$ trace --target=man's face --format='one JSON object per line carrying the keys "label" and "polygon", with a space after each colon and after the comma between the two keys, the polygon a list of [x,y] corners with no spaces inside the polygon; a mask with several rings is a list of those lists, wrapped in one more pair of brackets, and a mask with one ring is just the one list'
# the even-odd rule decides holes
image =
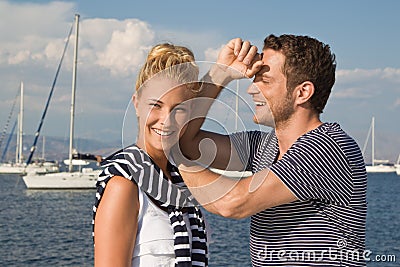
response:
{"label": "man's face", "polygon": [[280,126],[284,122],[286,122],[290,118],[294,111],[292,95],[288,93],[286,85],[287,80],[282,71],[285,60],[284,54],[270,49],[263,50],[262,60],[264,64],[261,70],[256,75],[253,82],[249,87],[247,92],[251,95],[256,105],[255,110],[255,114],[253,119],[256,123],[272,127]]}

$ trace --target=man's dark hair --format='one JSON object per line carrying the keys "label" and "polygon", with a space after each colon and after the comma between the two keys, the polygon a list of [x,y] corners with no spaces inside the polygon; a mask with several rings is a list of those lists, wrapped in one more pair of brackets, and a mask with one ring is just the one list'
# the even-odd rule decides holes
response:
{"label": "man's dark hair", "polygon": [[330,94],[332,88],[335,82],[335,75],[336,65],[335,56],[331,51],[329,45],[323,43],[313,38],[306,36],[282,35],[278,37],[274,35],[268,35],[264,41],[264,49],[272,49],[281,52],[285,57],[285,62],[282,71],[287,79],[287,88],[290,93],[296,86],[306,81],[310,81],[314,84],[315,90],[313,95],[310,100],[311,107],[318,113],[322,113]]}

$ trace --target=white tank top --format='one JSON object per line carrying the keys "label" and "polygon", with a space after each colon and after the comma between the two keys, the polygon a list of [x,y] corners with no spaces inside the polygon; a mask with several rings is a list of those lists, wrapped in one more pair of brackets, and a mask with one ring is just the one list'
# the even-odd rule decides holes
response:
{"label": "white tank top", "polygon": [[[175,267],[174,237],[174,233],[167,213],[162,210],[149,199],[149,197],[138,188],[138,192],[140,207],[138,217],[138,227],[132,261],[132,267],[163,266],[168,266]],[[184,212],[183,218],[187,226],[190,226],[189,221],[188,214]],[[188,232],[190,243],[191,243],[192,238],[190,229]]]}

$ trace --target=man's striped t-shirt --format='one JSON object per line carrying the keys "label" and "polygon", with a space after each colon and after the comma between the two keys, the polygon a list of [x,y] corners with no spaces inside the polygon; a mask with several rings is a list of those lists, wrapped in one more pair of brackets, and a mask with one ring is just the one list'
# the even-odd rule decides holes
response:
{"label": "man's striped t-shirt", "polygon": [[298,201],[268,209],[251,216],[250,241],[251,258],[253,266],[365,266],[365,261],[363,257],[365,248],[365,229],[367,205],[366,198],[367,177],[363,158],[360,149],[354,140],[343,131],[337,123],[325,123],[320,126],[298,138],[282,158],[278,161],[278,142],[274,131],[268,133],[257,131],[236,133],[230,136],[232,141],[247,170],[255,173],[268,167],[288,187],[298,199]]}

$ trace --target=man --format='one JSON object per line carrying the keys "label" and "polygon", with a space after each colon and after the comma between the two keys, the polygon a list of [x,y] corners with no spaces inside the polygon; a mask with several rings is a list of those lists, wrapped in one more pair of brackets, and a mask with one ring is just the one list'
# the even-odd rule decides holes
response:
{"label": "man", "polygon": [[[335,80],[335,58],[328,46],[315,39],[305,36],[282,35],[278,37],[271,35],[264,40],[263,54],[257,55],[257,48],[238,38],[232,40],[221,50],[217,63],[205,77],[199,99],[202,104],[195,104],[195,115],[179,145],[185,156],[216,168],[251,171],[253,176],[237,181],[217,174],[175,155],[183,178],[198,201],[209,211],[226,217],[237,218],[251,217],[250,248],[253,266],[366,266],[363,257],[365,241],[366,199],[366,174],[363,160],[359,147],[336,123],[322,123],[319,116],[325,106]],[[259,124],[275,127],[271,134],[257,131],[237,133],[227,136],[200,130],[205,114],[212,102],[206,99],[215,99],[225,84],[241,76],[251,77],[256,74],[248,92],[256,103],[254,121]]]}

